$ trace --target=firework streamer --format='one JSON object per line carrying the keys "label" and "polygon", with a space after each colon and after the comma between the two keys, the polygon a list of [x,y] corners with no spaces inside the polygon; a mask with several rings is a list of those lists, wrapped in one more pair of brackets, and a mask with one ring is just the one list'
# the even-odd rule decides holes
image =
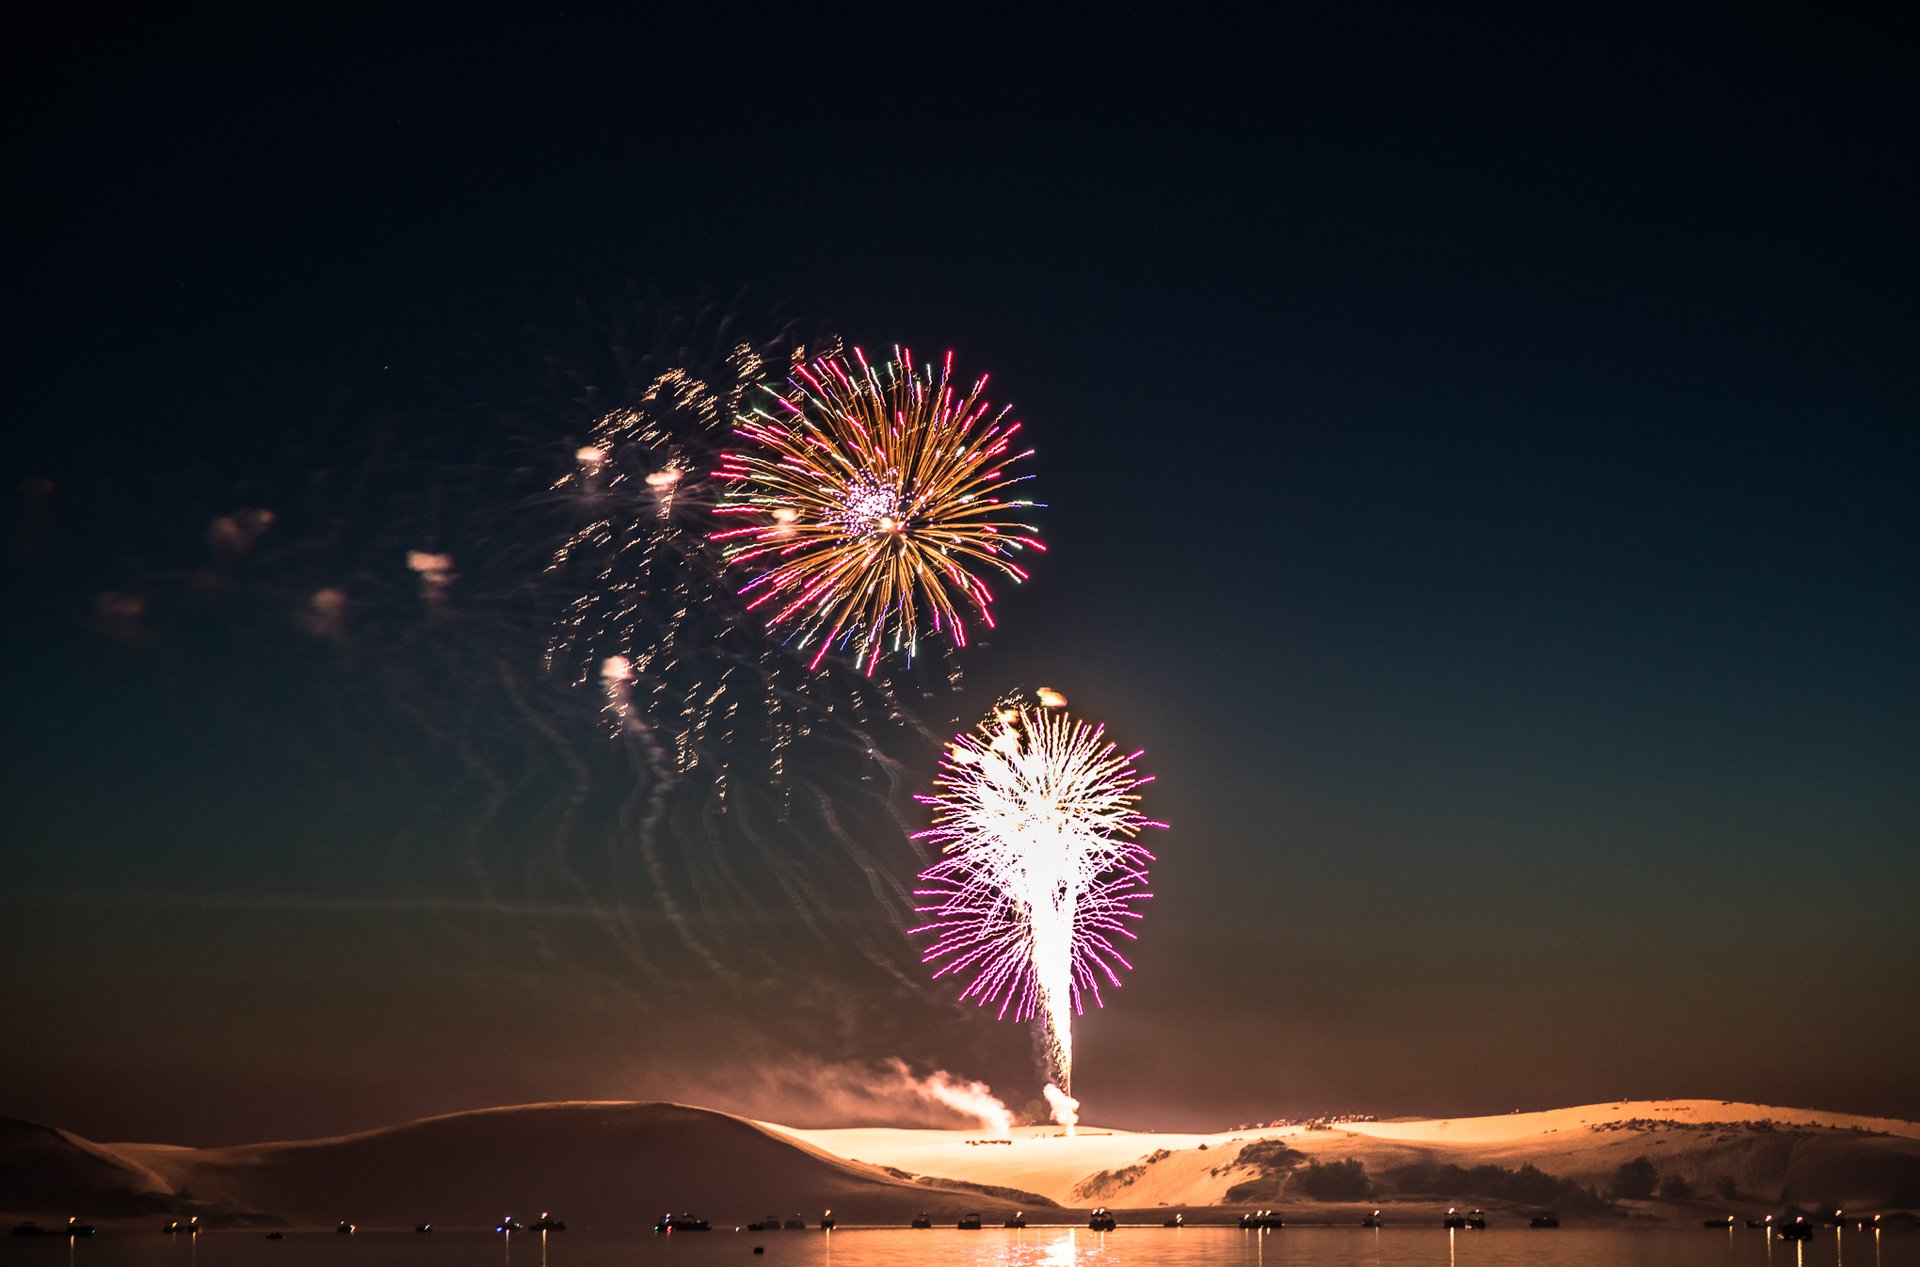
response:
{"label": "firework streamer", "polygon": [[[974,732],[956,737],[945,753],[933,795],[919,798],[933,809],[933,826],[916,837],[938,844],[942,857],[921,873],[917,910],[931,918],[913,931],[933,938],[923,957],[938,977],[957,976],[966,982],[959,995],[1021,1022],[1038,1016],[1045,1026],[1051,1104],[1070,1105],[1073,1054],[1071,1024],[1088,999],[1100,1006],[1102,982],[1119,987],[1119,971],[1130,967],[1117,942],[1136,938],[1130,924],[1142,917],[1135,907],[1147,898],[1149,851],[1136,839],[1146,827],[1165,827],[1138,812],[1139,789],[1152,780],[1134,771],[1139,753],[1122,754],[1099,726],[1070,720],[1060,694],[1043,688],[1032,697],[1008,697]],[[1071,1110],[1060,1119],[1072,1131]]]}
{"label": "firework streamer", "polygon": [[[911,998],[915,967],[898,933],[914,921],[900,850],[912,827],[902,761],[940,740],[926,720],[958,686],[957,659],[943,648],[867,676],[844,664],[810,665],[746,608],[712,534],[717,455],[749,395],[834,345],[785,327],[754,336],[721,305],[693,309],[642,302],[586,310],[506,342],[405,408],[372,406],[345,390],[258,432],[275,449],[200,462],[218,482],[184,492],[178,472],[156,465],[123,475],[104,509],[49,541],[52,565],[89,578],[87,622],[150,667],[137,678],[178,694],[182,714],[230,719],[237,743],[262,730],[302,750],[328,804],[283,841],[326,871],[394,893],[459,899],[512,920],[527,943],[502,968],[587,976],[595,997],[628,1001],[642,1017],[679,1006],[739,1007],[769,1033],[785,1023],[825,1044],[872,1027],[871,1018],[842,1015],[845,996]],[[579,910],[562,925],[530,911]]]}
{"label": "firework streamer", "polygon": [[811,668],[836,647],[851,650],[860,669],[871,676],[884,652],[915,655],[923,632],[945,632],[956,647],[966,645],[967,612],[991,628],[991,594],[979,572],[997,572],[1017,582],[1029,575],[1015,559],[1022,551],[1045,549],[1023,514],[1037,503],[1006,495],[1028,477],[1010,469],[1032,452],[1013,449],[1021,424],[984,400],[985,377],[963,394],[952,385],[952,354],[937,367],[916,368],[907,350],[876,367],[856,348],[851,359],[829,355],[795,369],[787,392],[736,420],[737,447],[724,454],[716,476],[728,490],[714,514],[747,521],[714,534],[732,564],[751,573],[740,593],[798,648],[812,648]]}
{"label": "firework streamer", "polygon": [[[854,948],[902,984],[907,980],[884,937],[848,936],[814,915],[831,907],[835,887],[794,861],[793,824],[811,815],[891,909],[904,917],[912,897],[891,879],[898,869],[863,844],[872,833],[842,828],[836,804],[880,804],[898,818],[898,765],[878,736],[901,729],[928,743],[936,734],[917,716],[923,700],[958,689],[958,665],[943,655],[869,675],[809,663],[773,638],[732,584],[714,532],[721,444],[747,396],[771,373],[803,373],[806,347],[786,339],[733,345],[685,365],[651,362],[599,380],[624,386],[578,393],[602,408],[545,500],[571,520],[545,565],[546,582],[571,594],[547,641],[548,668],[598,695],[610,734],[632,742],[643,777],[633,780],[635,804],[621,813],[653,894],[710,973],[722,962],[689,914],[704,907],[738,908],[740,893],[760,891],[775,876],[808,934]],[[856,787],[831,790],[826,770],[859,768]],[[792,749],[804,740],[815,753],[802,769],[791,764]],[[726,847],[685,851],[686,832]],[[780,806],[772,823],[759,805],[770,787]],[[749,777],[748,755],[764,756],[763,780]],[[710,797],[696,821],[674,815]]]}

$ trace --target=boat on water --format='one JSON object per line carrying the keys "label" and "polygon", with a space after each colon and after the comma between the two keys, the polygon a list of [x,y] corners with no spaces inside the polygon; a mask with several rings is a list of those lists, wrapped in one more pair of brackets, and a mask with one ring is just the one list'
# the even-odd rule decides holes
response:
{"label": "boat on water", "polygon": [[1271,1210],[1261,1210],[1240,1216],[1239,1225],[1243,1229],[1266,1230],[1276,1230],[1285,1226],[1285,1222],[1279,1212]]}
{"label": "boat on water", "polygon": [[414,1230],[418,1234],[427,1234],[432,1232],[433,1228],[431,1222],[424,1222],[417,1225]]}
{"label": "boat on water", "polygon": [[566,1230],[566,1223],[562,1220],[551,1216],[549,1212],[543,1210],[538,1219],[528,1226],[529,1230],[545,1232],[558,1232]]}
{"label": "boat on water", "polygon": [[669,1233],[677,1231],[711,1231],[710,1220],[696,1218],[686,1213],[676,1216],[669,1213],[663,1215],[654,1227],[655,1233]]}
{"label": "boat on water", "polygon": [[980,1230],[982,1226],[981,1216],[977,1213],[970,1212],[962,1217],[956,1224],[957,1230]]}
{"label": "boat on water", "polygon": [[783,1230],[806,1230],[806,1221],[800,1213],[796,1212],[793,1216],[785,1221],[783,1225]]}
{"label": "boat on water", "polygon": [[81,1223],[71,1216],[65,1226],[56,1228],[44,1227],[31,1220],[15,1225],[11,1231],[14,1236],[57,1236],[69,1238],[96,1236],[98,1230],[94,1225]]}
{"label": "boat on water", "polygon": [[[1556,1228],[1560,1227],[1560,1222],[1555,1214],[1551,1212],[1547,1212],[1532,1218],[1529,1223],[1529,1228]],[[1731,1226],[1731,1220],[1725,1226]]]}
{"label": "boat on water", "polygon": [[1736,1225],[1735,1216],[1729,1215],[1722,1219],[1707,1219],[1702,1221],[1702,1226],[1711,1229],[1733,1229]]}
{"label": "boat on water", "polygon": [[933,1225],[930,1215],[924,1212],[910,1220],[910,1228],[917,1229],[930,1229]]}
{"label": "boat on water", "polygon": [[1377,1229],[1384,1226],[1381,1211],[1376,1209],[1370,1214],[1363,1217],[1361,1224],[1362,1228],[1372,1228]]}
{"label": "boat on water", "polygon": [[1090,1215],[1088,1225],[1091,1230],[1098,1231],[1113,1231],[1118,1226],[1115,1218],[1105,1207],[1095,1209]]}
{"label": "boat on water", "polygon": [[496,1226],[494,1230],[495,1234],[507,1234],[525,1230],[524,1225],[510,1215],[503,1218]]}
{"label": "boat on water", "polygon": [[347,1235],[351,1235],[356,1233],[357,1229],[357,1225],[349,1221],[343,1220],[337,1225],[336,1234]]}
{"label": "boat on water", "polygon": [[1026,1225],[1023,1212],[1016,1212],[1014,1215],[1004,1221],[1002,1227],[1009,1229],[1024,1229]]}
{"label": "boat on water", "polygon": [[1178,1228],[1184,1226],[1184,1215],[1181,1213],[1176,1213],[1173,1217],[1168,1219],[1163,1222],[1163,1227]]}
{"label": "boat on water", "polygon": [[197,1234],[200,1230],[198,1216],[193,1216],[184,1221],[173,1220],[168,1221],[162,1228],[163,1234]]}
{"label": "boat on water", "polygon": [[820,1230],[827,1231],[833,1230],[836,1225],[836,1220],[833,1215],[831,1208],[823,1210],[823,1214],[819,1224]]}

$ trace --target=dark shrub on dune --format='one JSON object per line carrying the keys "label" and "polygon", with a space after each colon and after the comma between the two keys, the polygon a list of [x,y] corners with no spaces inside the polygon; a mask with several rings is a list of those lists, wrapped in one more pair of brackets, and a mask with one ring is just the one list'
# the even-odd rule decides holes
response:
{"label": "dark shrub on dune", "polygon": [[1447,1201],[1472,1200],[1497,1200],[1567,1211],[1591,1211],[1605,1208],[1608,1203],[1596,1193],[1568,1179],[1549,1174],[1528,1163],[1514,1170],[1490,1164],[1467,1168],[1451,1164],[1421,1163],[1387,1171],[1384,1178],[1401,1197],[1427,1197]]}
{"label": "dark shrub on dune", "polygon": [[1646,1199],[1653,1195],[1658,1178],[1657,1169],[1649,1159],[1643,1155],[1623,1164],[1618,1168],[1612,1189],[1612,1195],[1617,1199]]}
{"label": "dark shrub on dune", "polygon": [[1296,1185],[1304,1194],[1317,1200],[1338,1201],[1363,1199],[1372,1195],[1373,1187],[1362,1162],[1352,1157],[1341,1161],[1326,1163],[1312,1162],[1296,1175]]}
{"label": "dark shrub on dune", "polygon": [[1224,1197],[1227,1204],[1271,1202],[1279,1199],[1293,1169],[1306,1159],[1306,1155],[1277,1140],[1258,1140],[1243,1147],[1231,1165],[1256,1168],[1258,1176],[1229,1187]]}

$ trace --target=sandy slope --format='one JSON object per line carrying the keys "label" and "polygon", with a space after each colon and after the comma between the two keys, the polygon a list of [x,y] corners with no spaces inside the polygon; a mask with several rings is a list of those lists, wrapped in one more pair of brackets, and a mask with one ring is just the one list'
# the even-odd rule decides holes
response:
{"label": "sandy slope", "polygon": [[10,1119],[0,1119],[0,1205],[21,1210],[59,1204],[68,1193],[85,1193],[92,1199],[92,1207],[103,1217],[131,1215],[164,1208],[173,1193],[172,1185],[156,1172],[109,1147],[99,1145],[65,1131]]}
{"label": "sandy slope", "polygon": [[1840,1199],[1882,1206],[1920,1206],[1920,1123],[1709,1100],[1624,1102],[1477,1118],[1348,1123],[1325,1129],[1285,1127],[1206,1135],[1108,1131],[1094,1126],[1069,1140],[1052,1129],[1019,1129],[1010,1145],[969,1144],[979,1132],[864,1128],[821,1130],[772,1129],[836,1154],[927,1175],[1015,1186],[1043,1194],[1064,1205],[1203,1206],[1221,1203],[1232,1185],[1258,1176],[1257,1168],[1232,1164],[1247,1143],[1276,1139],[1316,1160],[1360,1159],[1372,1175],[1421,1162],[1515,1168],[1524,1164],[1604,1190],[1621,1164],[1642,1155],[1711,1196],[1723,1175],[1731,1175],[1752,1204]]}
{"label": "sandy slope", "polygon": [[[329,1225],[345,1219],[367,1226],[408,1227],[423,1220],[443,1226],[488,1226],[510,1212],[526,1220],[549,1208],[576,1226],[645,1226],[664,1211],[689,1211],[718,1221],[741,1222],[769,1213],[818,1219],[824,1209],[856,1210],[867,1221],[903,1223],[922,1209],[950,1219],[981,1204],[979,1194],[946,1186],[909,1183],[870,1166],[846,1161],[728,1115],[672,1104],[603,1102],[536,1105],[449,1115],[337,1138],[200,1149],[140,1144],[100,1145],[74,1140],[69,1154],[113,1159],[112,1183],[132,1173],[150,1174],[178,1211],[211,1217],[256,1214],[299,1225]],[[34,1156],[0,1157],[0,1205],[22,1215],[121,1213],[100,1208],[100,1186],[81,1174],[58,1194],[41,1187],[31,1202],[12,1198],[28,1167],[46,1161],[44,1147]]]}

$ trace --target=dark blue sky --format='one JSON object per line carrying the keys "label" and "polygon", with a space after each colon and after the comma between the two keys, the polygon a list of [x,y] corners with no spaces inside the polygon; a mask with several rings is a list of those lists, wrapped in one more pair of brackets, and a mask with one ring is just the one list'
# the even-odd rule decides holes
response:
{"label": "dark blue sky", "polygon": [[[897,826],[934,755],[907,735],[886,740],[909,783],[890,790],[819,757],[844,822],[683,806],[658,839],[688,875],[733,849],[757,896],[735,921],[689,880],[722,973],[657,924],[672,894],[635,877],[626,769],[576,695],[538,668],[543,542],[514,513],[513,489],[576,443],[587,415],[551,385],[555,364],[603,357],[612,314],[710,301],[749,327],[786,318],[872,348],[952,349],[1028,422],[1050,550],[931,723],[969,716],[1006,685],[1051,683],[1146,756],[1167,833],[1134,976],[1081,1030],[1078,1087],[1096,1121],[1196,1126],[1307,1111],[1468,1112],[1639,1095],[1714,1095],[1920,1117],[1911,1071],[1920,841],[1916,172],[1910,32],[1861,26],[1490,30],[1382,16],[1197,45],[1115,28],[1110,46],[980,38],[903,45],[558,20],[507,28],[251,30],[154,14],[102,19],[9,53],[16,137],[5,399],[20,530],[8,562],[2,1007],[42,1023],[0,1055],[6,1112],[107,1136],[203,1140],[327,1130],[517,1098],[672,1095],[773,1116],[806,1114],[802,1091],[765,1071],[898,1057],[987,1079],[1016,1104],[1037,1092],[1028,1036],[915,984],[911,949],[860,867],[910,878],[916,858]],[[290,629],[287,595],[317,576],[390,596],[412,531],[457,522],[468,586],[458,628],[391,609],[365,656],[345,664]],[[249,505],[281,516],[253,567],[208,572],[207,521]],[[786,940],[780,894],[818,885],[832,913]],[[101,593],[145,595],[140,629],[102,630]]]}

